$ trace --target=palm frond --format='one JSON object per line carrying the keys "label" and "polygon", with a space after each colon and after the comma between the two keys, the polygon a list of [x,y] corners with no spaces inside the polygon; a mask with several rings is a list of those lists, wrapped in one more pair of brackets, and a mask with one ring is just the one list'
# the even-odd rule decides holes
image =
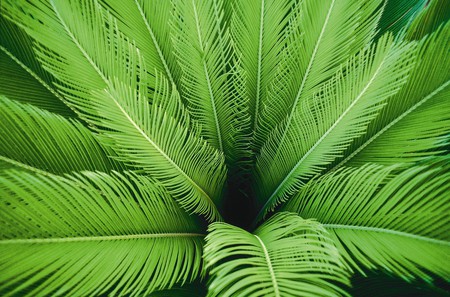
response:
{"label": "palm frond", "polygon": [[428,0],[384,0],[384,7],[382,15],[379,21],[378,28],[378,37],[380,37],[387,32],[392,32],[393,34],[397,34],[408,25],[410,24],[412,19],[421,11],[422,11],[427,4]]}
{"label": "palm frond", "polygon": [[2,143],[0,150],[0,167],[18,167],[36,172],[61,174],[75,171],[90,170],[109,171],[113,169],[120,170],[124,166],[114,161],[109,157],[115,155],[109,149],[101,146],[89,130],[79,122],[73,119],[69,120],[60,116],[27,104],[20,104],[0,95],[0,136]]}
{"label": "palm frond", "polygon": [[29,296],[68,295],[96,295],[107,292],[112,295],[125,294],[135,295],[170,287],[179,282],[190,282],[201,273],[202,231],[195,219],[186,214],[154,180],[129,173],[111,175],[90,172],[64,177],[35,175],[11,170],[3,172],[0,178],[1,195],[0,262],[0,289],[5,296],[25,293]]}
{"label": "palm frond", "polygon": [[450,20],[450,5],[444,1],[434,0],[429,0],[426,8],[419,12],[416,18],[412,21],[407,30],[407,38],[412,39],[421,39],[428,34],[430,34],[436,30],[442,25]]}
{"label": "palm frond", "polygon": [[109,1],[101,0],[102,4],[113,16],[117,18],[119,30],[133,41],[140,50],[146,62],[147,67],[151,72],[155,71],[164,74],[168,79],[171,86],[175,86],[179,92],[181,87],[179,82],[181,73],[174,54],[171,39],[169,22],[173,6],[172,1],[149,1],[137,0]]}
{"label": "palm frond", "polygon": [[0,94],[6,96],[11,99],[17,100],[25,103],[29,103],[44,109],[69,117],[74,117],[75,115],[67,106],[63,104],[63,99],[57,92],[55,87],[51,85],[50,74],[43,70],[41,65],[37,61],[32,48],[32,40],[19,28],[11,22],[7,20],[0,14],[0,70],[0,82]]}
{"label": "palm frond", "polygon": [[254,234],[249,233],[237,227],[222,223],[214,223],[210,225],[204,252],[204,257],[212,278],[209,287],[208,296],[336,296],[347,295],[340,285],[348,283],[348,276],[340,262],[340,256],[326,232],[317,222],[310,220],[305,220],[291,213],[278,213],[256,230]]}
{"label": "palm frond", "polygon": [[[166,93],[159,93],[158,101],[150,105],[144,92],[138,91],[135,81],[124,83],[114,79],[107,90],[94,93],[94,97],[88,111],[91,115],[90,122],[99,128],[102,135],[106,138],[104,142],[109,144],[125,162],[138,165],[143,170],[159,180],[187,211],[205,214],[210,221],[221,218],[214,204],[220,202],[222,188],[226,174],[223,155],[211,147],[203,139],[198,138],[187,129],[188,123],[186,119],[187,114],[180,114],[180,109],[174,109],[178,114],[177,119],[170,115],[163,106],[170,106],[175,102],[179,102],[178,93],[174,90],[170,93],[167,81],[161,80],[161,84],[156,89]],[[102,117],[94,117],[98,113]]]}
{"label": "palm frond", "polygon": [[396,95],[388,100],[387,106],[381,111],[379,115],[370,125],[366,134],[351,145],[345,154],[346,158],[340,161],[334,168],[344,165],[351,166],[360,166],[367,162],[372,162],[387,165],[398,163],[413,163],[428,155],[437,154],[444,150],[443,138],[450,133],[450,118],[449,114],[450,106],[450,72],[448,68],[450,61],[450,45],[448,41],[450,37],[450,22],[447,25],[423,40],[418,47],[418,55],[419,59],[409,77],[408,81]]}
{"label": "palm frond", "polygon": [[255,131],[258,123],[259,114],[267,99],[267,87],[272,82],[278,61],[277,59],[285,42],[284,38],[284,34],[288,19],[288,14],[291,7],[290,1],[284,0],[253,0],[249,1],[232,1],[232,18],[230,26],[230,31],[236,48],[237,54],[242,62],[242,67],[245,72],[246,82],[245,81],[246,93],[249,99],[248,106],[252,121],[250,127],[252,131]]}
{"label": "palm frond", "polygon": [[325,1],[306,0],[300,2],[293,8],[287,34],[286,46],[279,58],[279,66],[272,85],[268,85],[269,89],[268,99],[260,115],[255,133],[255,143],[257,152],[266,142],[275,129],[287,132],[291,127],[294,115],[304,101],[309,99],[317,90],[318,85],[331,78],[345,61],[369,42],[374,35],[377,21],[380,16],[380,1],[329,0]]}
{"label": "palm frond", "polygon": [[264,205],[260,213],[260,217],[273,208],[282,201],[293,195],[306,180],[319,173],[328,164],[341,155],[354,139],[365,133],[368,124],[373,120],[387,98],[395,94],[406,81],[407,74],[412,67],[415,57],[415,43],[394,42],[390,36],[386,35],[375,45],[366,48],[350,59],[331,81],[325,83],[320,92],[304,103],[293,119],[290,130],[278,129],[262,149],[256,164],[256,186],[260,203]]}
{"label": "palm frond", "polygon": [[115,73],[115,68],[118,64],[111,65],[108,60],[109,56],[105,54],[108,41],[115,28],[112,24],[109,29],[105,29],[105,15],[95,0],[77,1],[62,1],[58,0],[44,1],[3,1],[2,6],[4,15],[22,28],[35,41],[35,52],[44,69],[52,74],[54,82],[67,102],[78,101],[84,98],[88,98],[92,90],[104,89],[106,85],[106,77]]}
{"label": "palm frond", "polygon": [[173,41],[179,64],[182,70],[182,93],[188,103],[188,108],[193,118],[199,122],[202,128],[202,134],[209,143],[224,154],[228,164],[233,164],[241,157],[245,156],[245,152],[239,150],[245,136],[248,131],[249,118],[244,108],[246,99],[239,88],[235,88],[235,80],[242,76],[241,70],[229,62],[233,59],[229,32],[225,27],[224,21],[223,0],[203,1],[178,0],[174,2],[174,14],[172,19]]}
{"label": "palm frond", "polygon": [[[226,173],[223,164],[223,157],[198,137],[194,130],[187,130],[190,124],[179,103],[177,92],[166,91],[159,103],[150,104],[148,89],[154,87],[155,81],[151,82],[155,76],[147,75],[145,64],[138,50],[118,32],[113,20],[108,21],[109,27],[105,26],[105,15],[99,4],[93,0],[60,2],[55,0],[49,6],[39,2],[34,6],[30,4],[24,8],[33,9],[34,18],[28,19],[26,14],[18,16],[28,23],[37,22],[38,28],[50,24],[60,29],[46,28],[41,30],[26,28],[27,32],[37,39],[45,38],[47,46],[55,44],[64,56],[60,56],[40,45],[37,51],[43,63],[57,79],[69,102],[80,113],[81,117],[102,133],[101,141],[115,150],[121,159],[132,166],[138,165],[146,172],[159,179],[187,210],[207,215],[210,220],[220,218],[213,201],[218,202]],[[155,89],[168,90],[167,83],[162,82]],[[49,32],[53,34],[49,36],[40,36]]]}
{"label": "palm frond", "polygon": [[408,280],[419,277],[429,281],[434,274],[448,280],[450,276],[449,266],[441,264],[446,262],[450,251],[449,196],[450,184],[449,157],[442,157],[421,166],[415,166],[396,175],[392,174],[397,166],[368,165],[358,168],[343,168],[312,181],[303,188],[296,197],[291,199],[283,209],[296,212],[303,217],[318,219],[332,235],[341,253],[347,261],[349,266],[362,272],[364,268],[375,269],[380,268]]}

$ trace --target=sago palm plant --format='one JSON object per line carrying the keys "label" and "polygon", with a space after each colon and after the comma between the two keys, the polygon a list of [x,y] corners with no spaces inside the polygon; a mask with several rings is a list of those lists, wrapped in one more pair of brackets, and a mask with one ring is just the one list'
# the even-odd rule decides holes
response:
{"label": "sago palm plant", "polygon": [[0,295],[5,296],[203,296],[326,296],[390,294],[446,294],[450,277],[449,193],[450,189],[450,30],[448,1],[309,0],[1,0],[0,135]]}

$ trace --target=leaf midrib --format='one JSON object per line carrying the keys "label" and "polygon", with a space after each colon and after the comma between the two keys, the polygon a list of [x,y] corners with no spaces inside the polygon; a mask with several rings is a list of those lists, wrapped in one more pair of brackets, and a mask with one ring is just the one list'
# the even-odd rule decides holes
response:
{"label": "leaf midrib", "polygon": [[275,296],[276,297],[280,297],[279,287],[276,278],[273,266],[268,252],[266,247],[264,243],[260,238],[259,236],[255,235],[254,235],[260,244],[264,254],[267,265],[271,278],[274,290]]}
{"label": "leaf midrib", "polygon": [[264,10],[265,0],[261,0],[260,19],[259,38],[258,42],[257,65],[257,75],[256,79],[257,84],[256,87],[255,102],[255,106],[253,122],[253,131],[256,131],[258,121],[260,105],[261,80],[262,50],[263,37],[264,27]]}
{"label": "leaf midrib", "polygon": [[364,143],[357,149],[351,154],[332,169],[329,171],[333,171],[341,167],[348,162],[379,137],[387,131],[412,112],[418,108],[441,91],[450,84],[450,79],[440,86],[426,96],[417,103],[397,117],[393,120]]}
{"label": "leaf midrib", "polygon": [[292,105],[292,107],[287,117],[287,121],[284,125],[283,133],[281,139],[279,143],[283,143],[292,120],[297,106],[303,92],[305,85],[310,73],[313,63],[315,59],[326,28],[327,26],[336,0],[333,0],[327,13],[327,15],[323,25],[315,46],[312,54],[309,61],[308,66],[302,79],[302,81],[296,96]]}
{"label": "leaf midrib", "polygon": [[45,238],[18,239],[12,239],[0,240],[0,245],[15,244],[34,244],[57,243],[77,242],[96,241],[113,241],[124,240],[147,239],[161,238],[180,237],[205,237],[205,234],[195,233],[149,233],[145,234],[137,234],[123,235],[101,236],[91,236],[69,237]]}
{"label": "leaf midrib", "polygon": [[0,50],[1,50],[7,55],[16,63],[35,79],[46,89],[58,99],[62,102],[66,101],[49,85],[42,79],[37,74],[24,64],[16,57],[10,52],[7,49],[0,45]]}
{"label": "leaf midrib", "polygon": [[402,231],[399,231],[385,228],[366,226],[351,225],[339,224],[323,224],[324,227],[330,229],[343,229],[354,230],[364,232],[374,232],[387,234],[396,235],[413,239],[427,242],[440,245],[449,246],[450,248],[450,242],[443,240],[436,239],[420,235],[418,235]]}
{"label": "leaf midrib", "polygon": [[[144,137],[168,162],[174,166],[176,170],[180,172],[183,177],[190,183],[205,197],[206,197],[210,204],[214,205],[210,196],[193,180],[166,154],[163,150],[158,147],[134,121],[111,94],[109,94],[114,103],[118,106],[120,110],[130,122]],[[109,82],[105,76],[81,45],[73,34],[70,29],[64,21],[57,9],[53,1],[51,1],[52,6],[59,20],[63,26],[65,30],[69,35],[72,40],[81,52],[105,83],[108,86]]]}
{"label": "leaf midrib", "polygon": [[383,65],[385,61],[385,57],[380,63],[380,64],[372,76],[363,89],[358,95],[352,102],[349,106],[339,117],[333,124],[316,142],[303,156],[295,165],[282,181],[279,185],[271,195],[263,207],[261,211],[265,211],[267,207],[272,201],[272,200],[276,198],[280,190],[284,185],[291,177],[297,169],[309,155],[311,155],[313,152],[324,140],[333,130],[350,111],[356,104],[361,98],[373,82],[377,76]]}
{"label": "leaf midrib", "polygon": [[29,165],[10,158],[4,156],[0,156],[0,161],[4,161],[5,162],[24,169],[33,172],[43,175],[48,176],[52,176],[53,174],[49,172],[38,168],[34,166]]}
{"label": "leaf midrib", "polygon": [[149,23],[146,18],[141,6],[138,2],[138,0],[134,0],[135,3],[143,20],[146,27],[150,35],[152,41],[154,45],[161,62],[163,65],[165,71],[170,81],[172,86],[176,85],[171,72],[168,66],[166,59],[163,54],[155,35]]}
{"label": "leaf midrib", "polygon": [[223,143],[218,116],[216,108],[215,99],[212,89],[211,82],[209,74],[204,57],[204,51],[202,38],[200,28],[200,23],[196,6],[194,0],[192,2],[196,26],[200,49],[202,52],[202,58],[201,58],[206,81],[208,88],[209,95],[213,112],[217,137],[218,144],[219,146],[219,150],[223,152]]}

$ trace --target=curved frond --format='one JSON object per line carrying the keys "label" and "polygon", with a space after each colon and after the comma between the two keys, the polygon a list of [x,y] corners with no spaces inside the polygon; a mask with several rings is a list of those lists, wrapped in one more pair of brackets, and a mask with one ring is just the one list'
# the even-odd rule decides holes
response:
{"label": "curved frond", "polygon": [[79,122],[73,119],[69,120],[57,115],[30,105],[18,103],[0,95],[0,138],[2,142],[0,149],[0,167],[16,167],[45,174],[45,172],[59,174],[75,171],[90,170],[109,171],[113,169],[120,170],[123,166],[118,162],[114,161],[109,157],[115,155],[106,148],[102,147],[92,133]]}
{"label": "curved frond", "polygon": [[0,178],[1,195],[0,238],[0,289],[6,296],[26,292],[28,296],[69,295],[85,296],[96,295],[107,292],[112,295],[125,294],[135,295],[173,286],[177,282],[188,282],[196,278],[201,271],[202,231],[195,219],[186,214],[154,180],[129,173],[122,175],[116,173],[112,176],[106,174],[89,172],[65,177],[35,175],[16,171],[5,171]]}
{"label": "curved frond", "polygon": [[[44,69],[52,74],[54,82],[67,102],[79,101],[88,98],[92,90],[104,89],[106,85],[106,77],[115,72],[115,68],[106,66],[110,57],[107,50],[108,36],[112,34],[115,26],[109,26],[109,30],[104,29],[105,17],[103,12],[95,0],[71,1],[52,0],[47,2],[38,0],[28,1],[3,1],[2,6],[2,13],[22,28],[35,42],[35,52]],[[121,64],[115,63],[116,68]]]}
{"label": "curved frond", "polygon": [[446,264],[450,250],[449,198],[450,184],[449,157],[443,157],[430,162],[426,165],[413,167],[393,176],[396,166],[367,165],[359,168],[343,168],[308,183],[297,196],[291,199],[283,209],[289,211],[294,211],[306,218],[314,218],[322,222],[332,235],[339,249],[350,267],[361,271],[365,268],[374,269],[383,269],[407,280],[418,277],[428,280],[435,274],[448,280],[450,276],[450,269]]}
{"label": "curved frond", "polygon": [[[150,105],[144,92],[138,91],[136,82],[123,83],[115,79],[107,90],[96,92],[88,111],[91,115],[90,122],[98,127],[101,134],[106,138],[104,142],[109,144],[125,162],[137,165],[143,170],[159,180],[170,192],[184,208],[191,212],[203,214],[210,220],[221,219],[214,203],[219,203],[226,173],[223,156],[201,139],[190,133],[186,126],[189,126],[186,114],[181,114],[177,108],[170,115],[164,107],[180,101],[175,90],[169,93],[168,82],[163,80],[156,89],[164,93],[158,93],[158,101]],[[94,117],[98,113],[102,117]]]}
{"label": "curved frond", "polygon": [[171,86],[175,86],[179,90],[180,87],[179,82],[181,72],[176,62],[176,57],[173,53],[173,48],[171,40],[169,22],[173,6],[172,1],[161,1],[129,0],[113,1],[101,0],[103,6],[110,11],[113,16],[117,18],[120,31],[132,40],[140,50],[146,62],[147,67],[153,74],[153,71],[163,73],[168,79]]}
{"label": "curved frond", "polygon": [[346,158],[340,161],[334,168],[344,165],[351,166],[360,166],[367,162],[389,165],[397,163],[413,163],[418,161],[422,158],[433,154],[437,154],[445,150],[443,138],[450,133],[450,72],[448,66],[450,62],[450,22],[447,25],[420,42],[418,49],[418,61],[408,77],[408,81],[396,95],[388,100],[387,106],[381,111],[379,115],[369,126],[366,134],[349,147],[345,154]]}
{"label": "curved frond", "polygon": [[296,192],[300,186],[340,156],[353,140],[365,133],[368,125],[375,117],[377,113],[383,106],[387,98],[395,94],[405,82],[409,71],[412,67],[415,57],[415,43],[395,42],[387,34],[375,45],[366,48],[350,59],[331,81],[325,83],[317,94],[304,103],[293,119],[290,129],[285,133],[284,129],[276,130],[262,150],[256,164],[256,186],[260,203],[264,205],[260,213],[260,217]]}
{"label": "curved frond", "polygon": [[383,12],[378,24],[378,38],[387,32],[391,32],[394,34],[398,33],[408,25],[410,24],[412,19],[421,11],[422,11],[429,1],[427,0],[384,0],[384,7]]}
{"label": "curved frond", "polygon": [[248,104],[252,122],[250,126],[251,130],[255,131],[257,126],[259,115],[267,99],[267,87],[272,83],[279,55],[285,42],[284,35],[288,20],[289,10],[293,7],[288,0],[260,0],[238,1],[232,1],[232,17],[230,27],[230,32],[243,68],[245,72],[245,81],[246,93],[249,99]]}
{"label": "curved frond", "polygon": [[407,39],[421,39],[427,35],[432,33],[436,30],[442,25],[450,20],[450,6],[447,2],[438,0],[430,0],[425,8],[419,12],[416,18],[412,21],[407,30],[406,35]]}
{"label": "curved frond", "polygon": [[204,252],[204,257],[212,278],[209,287],[208,296],[254,296],[339,296],[346,295],[340,285],[348,283],[348,276],[340,262],[340,256],[326,232],[319,223],[311,220],[305,220],[291,213],[279,213],[262,225],[252,234],[237,227],[222,223],[214,223],[210,225]]}
{"label": "curved frond", "polygon": [[0,13],[0,82],[0,94],[12,99],[26,103],[29,103],[41,108],[69,117],[74,117],[75,115],[63,102],[62,96],[58,94],[55,87],[51,85],[50,74],[44,71],[33,53],[32,42],[31,38],[25,34],[22,30],[11,22],[6,20]]}
{"label": "curved frond", "polygon": [[212,146],[224,153],[228,164],[233,164],[241,157],[245,156],[245,152],[238,151],[248,132],[249,119],[244,107],[246,99],[233,80],[238,79],[242,71],[230,62],[235,59],[232,55],[232,48],[229,31],[225,28],[223,4],[223,0],[202,1],[192,0],[176,0],[174,4],[174,14],[172,18],[173,44],[182,72],[182,93],[188,104],[188,109],[194,119],[198,121],[202,128],[202,135]]}
{"label": "curved frond", "polygon": [[[25,23],[27,32],[39,42],[47,41],[36,49],[43,63],[56,78],[71,105],[76,108],[82,117],[105,136],[100,138],[103,144],[111,146],[117,153],[121,159],[132,166],[137,165],[163,183],[173,196],[189,211],[204,214],[211,220],[221,218],[214,204],[219,200],[226,173],[223,163],[223,157],[198,137],[194,130],[188,130],[190,124],[180,105],[174,111],[174,104],[179,102],[177,92],[165,92],[163,103],[151,104],[147,89],[154,87],[153,76],[147,74],[145,65],[139,51],[118,32],[113,20],[109,19],[106,27],[106,17],[112,17],[105,13],[95,0],[73,1],[52,0],[49,5],[41,2],[24,5],[23,9],[33,11],[33,18],[24,13],[20,14],[19,8],[11,9],[16,21]],[[155,88],[167,89],[167,84],[162,83]],[[50,49],[57,50],[62,54],[57,54]]]}
{"label": "curved frond", "polygon": [[270,141],[270,137],[275,129],[284,133],[294,128],[293,118],[304,102],[310,98],[318,90],[318,86],[332,77],[345,61],[372,40],[380,13],[380,1],[328,0],[324,1],[306,0],[300,2],[293,8],[287,30],[287,39],[285,48],[279,58],[279,64],[273,85],[268,85],[269,92],[265,106],[260,115],[255,133],[255,143],[257,152],[265,144]]}

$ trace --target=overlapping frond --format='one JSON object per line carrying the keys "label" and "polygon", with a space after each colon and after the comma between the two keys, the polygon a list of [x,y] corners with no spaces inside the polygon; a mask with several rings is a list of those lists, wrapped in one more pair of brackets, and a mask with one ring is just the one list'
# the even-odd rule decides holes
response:
{"label": "overlapping frond", "polygon": [[391,32],[395,34],[399,33],[403,29],[404,29],[419,12],[422,11],[429,1],[427,0],[384,0],[384,7],[382,15],[379,21],[378,28],[378,38],[387,32]]}
{"label": "overlapping frond", "polygon": [[51,73],[66,101],[70,102],[77,100],[87,101],[92,90],[102,89],[106,87],[105,79],[110,75],[115,74],[118,64],[109,64],[111,58],[105,49],[108,43],[109,35],[114,34],[114,26],[109,26],[109,30],[105,28],[105,15],[95,0],[77,1],[62,1],[58,0],[44,1],[32,0],[34,1],[6,1],[2,2],[3,13],[22,28],[35,42],[35,52],[44,69]]}
{"label": "overlapping frond", "polygon": [[0,219],[1,224],[0,233],[0,292],[5,296],[20,294],[31,296],[66,295],[86,296],[107,293],[111,295],[136,295],[194,280],[201,272],[202,229],[196,220],[179,207],[160,185],[151,179],[128,173],[111,175],[90,172],[64,177],[35,175],[12,170],[2,172],[0,179],[1,198]]}
{"label": "overlapping frond", "polygon": [[124,166],[110,158],[114,153],[100,144],[90,131],[79,122],[73,119],[69,120],[60,116],[27,104],[18,103],[0,95],[0,138],[2,142],[0,149],[0,167],[18,167],[36,172],[45,172],[58,174],[76,171],[89,170],[93,171],[97,170],[107,172],[113,169],[120,170]]}
{"label": "overlapping frond", "polygon": [[348,276],[340,262],[340,256],[325,230],[317,222],[310,220],[305,220],[292,213],[284,213],[277,214],[260,227],[252,234],[237,227],[222,223],[214,223],[210,225],[205,247],[204,254],[207,267],[211,268],[211,280],[209,284],[208,296],[219,296],[223,297],[234,296],[338,296],[345,295],[345,291],[341,288],[342,284],[348,284]]}
{"label": "overlapping frond", "polygon": [[[88,110],[91,116],[90,122],[98,127],[105,139],[125,162],[136,165],[159,180],[187,211],[204,214],[209,220],[215,220],[221,218],[214,203],[219,203],[226,173],[223,155],[219,153],[202,139],[198,138],[187,129],[187,114],[180,113],[180,109],[174,109],[178,114],[168,114],[164,107],[180,100],[175,90],[169,93],[166,81],[161,80],[161,87],[157,86],[157,90],[167,90],[165,94],[158,94],[158,102],[149,103],[145,92],[137,89],[136,82],[132,80],[127,84],[114,79],[107,90],[96,92]],[[98,113],[102,117],[95,117]]]}
{"label": "overlapping frond", "polygon": [[366,134],[351,145],[343,156],[347,156],[337,164],[335,168],[343,165],[352,166],[360,166],[367,162],[371,162],[388,165],[397,163],[416,162],[427,155],[442,153],[445,144],[443,140],[450,132],[450,71],[448,67],[450,63],[450,24],[447,25],[420,42],[418,49],[418,55],[419,59],[409,77],[408,81],[396,95],[388,100],[387,106],[381,111],[379,116],[371,123]]}
{"label": "overlapping frond", "polygon": [[265,144],[275,128],[285,133],[293,128],[292,123],[295,114],[302,104],[316,92],[319,85],[332,77],[340,67],[348,58],[366,45],[374,35],[377,22],[380,16],[380,1],[329,0],[325,1],[306,0],[299,2],[293,9],[287,31],[287,39],[285,48],[279,58],[279,63],[274,80],[274,84],[265,86],[269,89],[268,99],[260,115],[255,133],[255,146],[257,151]]}
{"label": "overlapping frond", "polygon": [[175,86],[180,91],[180,86],[179,81],[181,73],[174,54],[171,38],[169,22],[173,5],[171,1],[121,0],[123,1],[111,1],[101,0],[102,4],[113,16],[117,18],[120,31],[133,41],[140,50],[146,62],[148,70],[152,72],[156,71],[161,73],[168,78],[171,86]]}
{"label": "overlapping frond", "polygon": [[[155,76],[147,75],[145,64],[138,50],[119,33],[110,18],[107,27],[105,23],[105,13],[96,1],[61,1],[53,0],[49,6],[40,2],[34,6],[30,4],[24,7],[33,10],[34,18],[28,19],[26,14],[14,17],[18,22],[23,19],[28,23],[35,22],[38,28],[27,28],[27,33],[36,38],[46,38],[45,47],[57,46],[59,54],[41,46],[37,50],[43,63],[56,78],[71,105],[75,107],[84,119],[102,133],[101,141],[115,150],[121,159],[132,166],[137,165],[163,183],[171,193],[189,211],[205,214],[210,220],[220,218],[213,201],[219,200],[226,173],[223,164],[223,157],[199,138],[195,130],[188,130],[189,121],[179,102],[177,92],[166,92],[159,103],[151,104],[149,97],[149,87],[154,87],[155,81],[150,82]],[[157,88],[167,90],[167,83],[161,83]]]}
{"label": "overlapping frond", "polygon": [[260,215],[262,215],[293,194],[308,179],[321,171],[328,164],[334,161],[350,144],[354,139],[365,133],[367,126],[381,108],[386,99],[395,94],[405,82],[407,75],[413,64],[415,56],[415,44],[403,42],[394,42],[389,35],[385,35],[377,44],[366,48],[351,58],[333,79],[323,85],[320,92],[306,101],[292,119],[289,130],[280,129],[276,131],[263,148],[256,164],[256,187],[258,191],[258,198],[263,208]]}
{"label": "overlapping frond", "polygon": [[50,74],[44,71],[34,55],[32,45],[32,40],[19,28],[11,22],[7,20],[0,14],[0,82],[0,94],[6,96],[11,99],[32,104],[41,108],[69,117],[74,117],[75,115],[63,102],[61,96],[57,93],[56,89],[51,83]]}
{"label": "overlapping frond", "polygon": [[450,6],[447,2],[443,1],[435,0],[430,0],[425,8],[419,12],[417,12],[417,16],[413,19],[410,25],[406,29],[407,33],[406,35],[408,39],[421,39],[427,35],[433,32],[450,20]]}
{"label": "overlapping frond", "polygon": [[202,128],[202,135],[212,146],[224,153],[228,164],[233,164],[247,154],[241,149],[248,129],[249,119],[245,110],[246,100],[242,87],[236,88],[236,80],[242,80],[242,71],[233,63],[235,59],[232,54],[232,45],[230,41],[230,35],[224,24],[223,0],[204,1],[178,0],[174,2],[174,12],[171,24],[173,32],[173,42],[179,64],[182,70],[182,93],[188,104],[188,109],[194,119],[198,121]]}
{"label": "overlapping frond", "polygon": [[283,209],[297,212],[301,217],[318,219],[332,235],[341,253],[350,267],[362,271],[366,268],[373,269],[383,269],[390,273],[408,280],[417,277],[430,280],[433,274],[437,275],[447,280],[450,278],[450,270],[448,265],[442,265],[447,261],[450,250],[449,198],[450,184],[449,157],[441,157],[429,161],[423,165],[410,168],[395,175],[392,174],[396,166],[367,165],[359,168],[343,168],[308,183]]}
{"label": "overlapping frond", "polygon": [[279,55],[285,42],[284,35],[287,24],[289,11],[292,7],[291,1],[283,0],[253,0],[249,1],[232,1],[232,18],[230,26],[230,31],[235,45],[238,56],[242,62],[242,67],[245,72],[245,80],[246,94],[249,99],[248,105],[251,118],[251,123],[250,127],[251,131],[255,131],[258,123],[259,114],[265,104],[267,97],[268,86],[272,83],[277,65]]}
{"label": "overlapping frond", "polygon": [[[415,283],[450,282],[450,269],[445,265],[450,251],[450,157],[450,70],[450,41],[449,5],[439,0],[111,0],[2,0],[0,14],[0,290],[0,295],[138,296],[340,296],[348,294],[349,274],[383,273]],[[253,226],[261,225],[253,234],[220,221],[220,209],[233,223],[246,225],[254,212],[259,212]],[[210,272],[208,293],[203,283],[204,259]],[[264,223],[261,219],[276,209],[281,211]],[[211,223],[207,237],[203,219]]]}

